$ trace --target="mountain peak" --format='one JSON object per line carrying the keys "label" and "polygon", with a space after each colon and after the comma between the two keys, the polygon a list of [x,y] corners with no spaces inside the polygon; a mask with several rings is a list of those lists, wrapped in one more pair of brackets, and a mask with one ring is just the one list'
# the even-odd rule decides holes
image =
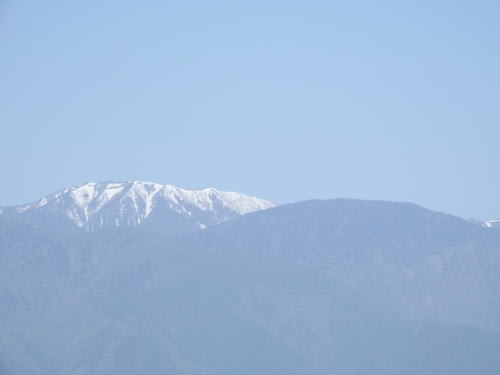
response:
{"label": "mountain peak", "polygon": [[152,216],[169,213],[170,216],[177,215],[195,219],[197,227],[202,228],[242,215],[275,206],[272,202],[236,192],[221,191],[211,187],[198,190],[192,190],[184,189],[171,185],[140,181],[113,181],[109,182],[91,182],[67,188],[42,198],[34,203],[12,207],[4,210],[3,216],[7,212],[13,214],[25,215],[42,213],[62,216],[68,219],[76,226],[88,231],[92,231],[109,226],[138,226]]}

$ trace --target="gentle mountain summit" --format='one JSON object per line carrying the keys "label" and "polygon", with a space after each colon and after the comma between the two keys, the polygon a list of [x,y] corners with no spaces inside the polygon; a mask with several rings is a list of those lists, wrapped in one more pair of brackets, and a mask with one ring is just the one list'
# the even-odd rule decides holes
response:
{"label": "gentle mountain summit", "polygon": [[136,181],[84,185],[64,190],[30,205],[7,208],[0,217],[0,375],[127,375],[160,374],[196,375],[255,374],[292,375],[422,375],[498,375],[500,361],[500,231],[467,220],[406,203],[341,199],[308,201],[271,207],[273,203],[248,196],[209,189],[195,191]]}
{"label": "gentle mountain summit", "polygon": [[69,227],[90,232],[107,228],[127,226],[132,227],[144,224],[161,232],[182,233],[195,229],[201,229],[255,211],[272,207],[276,205],[269,201],[239,193],[222,191],[212,188],[197,190],[189,190],[150,182],[128,181],[124,182],[89,183],[68,188],[45,197],[34,203],[5,208],[0,213],[1,217],[11,217],[40,226],[65,229]]}

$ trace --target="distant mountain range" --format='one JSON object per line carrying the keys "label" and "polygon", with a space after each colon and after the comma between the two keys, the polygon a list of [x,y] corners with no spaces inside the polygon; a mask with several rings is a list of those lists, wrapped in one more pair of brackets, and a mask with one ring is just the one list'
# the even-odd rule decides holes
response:
{"label": "distant mountain range", "polygon": [[221,192],[215,189],[185,190],[166,185],[138,182],[91,183],[63,190],[33,204],[4,208],[0,217],[0,375],[105,375],[166,374],[193,375],[257,374],[366,375],[468,375],[473,374],[496,375],[500,366],[500,232],[491,221],[481,224],[406,203],[341,199],[308,201],[277,206],[268,201],[236,193]]}
{"label": "distant mountain range", "polygon": [[0,217],[9,218],[24,222],[55,231],[74,229],[90,232],[114,227],[135,227],[139,225],[173,235],[204,228],[258,210],[274,207],[275,204],[269,201],[234,192],[226,192],[211,188],[199,190],[188,190],[169,185],[163,185],[149,182],[130,181],[126,182],[89,183],[65,189],[45,197],[34,203],[0,209]]}

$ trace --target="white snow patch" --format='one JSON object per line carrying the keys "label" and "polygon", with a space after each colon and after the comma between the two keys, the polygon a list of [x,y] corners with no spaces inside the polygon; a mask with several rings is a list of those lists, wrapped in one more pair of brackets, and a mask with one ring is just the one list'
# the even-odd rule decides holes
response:
{"label": "white snow patch", "polygon": [[491,228],[497,224],[494,223],[499,223],[500,221],[500,219],[495,219],[493,220],[488,220],[483,223],[483,226],[486,227]]}
{"label": "white snow patch", "polygon": [[[128,181],[124,182],[96,183],[92,182],[78,186],[68,188],[43,198],[34,203],[16,207],[16,212],[24,212],[41,208],[62,213],[80,227],[85,227],[90,230],[95,224],[88,223],[94,218],[98,221],[94,223],[103,227],[105,222],[111,222],[118,226],[126,222],[135,225],[142,223],[148,217],[160,203],[180,214],[191,217],[196,214],[196,210],[207,212],[213,212],[220,222],[234,216],[240,215],[276,206],[272,202],[243,194],[234,192],[226,192],[211,188],[196,190],[183,189],[172,185],[164,185],[151,182]],[[104,220],[99,214],[105,207],[110,207],[106,214],[115,216]],[[208,226],[204,223],[198,223],[200,229],[204,229]],[[218,211],[223,208],[222,214]]]}

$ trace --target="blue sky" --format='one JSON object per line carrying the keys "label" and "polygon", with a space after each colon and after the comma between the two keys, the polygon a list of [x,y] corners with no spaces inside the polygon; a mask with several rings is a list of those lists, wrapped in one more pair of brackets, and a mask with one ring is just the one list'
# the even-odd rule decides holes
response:
{"label": "blue sky", "polygon": [[52,1],[0,0],[0,174],[0,206],[28,202],[63,187],[90,181],[139,179],[193,188],[210,186],[253,194],[281,203],[316,198],[350,197],[414,202],[434,209],[468,217],[500,217],[500,3],[496,1],[182,1]]}

